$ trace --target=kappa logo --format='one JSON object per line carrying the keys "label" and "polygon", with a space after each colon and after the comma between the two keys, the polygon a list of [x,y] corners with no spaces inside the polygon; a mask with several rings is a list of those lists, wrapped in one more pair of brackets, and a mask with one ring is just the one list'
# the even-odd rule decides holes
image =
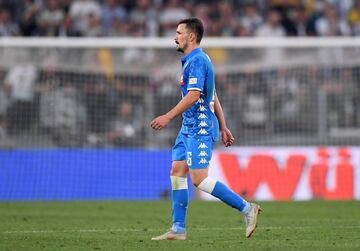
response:
{"label": "kappa logo", "polygon": [[205,157],[209,155],[205,152],[205,151],[201,151],[198,156],[201,157]]}
{"label": "kappa logo", "polygon": [[201,158],[199,162],[199,164],[205,164],[209,162],[205,159],[205,158]]}
{"label": "kappa logo", "polygon": [[200,149],[204,149],[208,148],[206,144],[204,143],[200,143],[199,147],[197,148]]}
{"label": "kappa logo", "polygon": [[200,104],[204,103],[204,99],[203,98],[199,98],[197,102],[195,103],[200,103]]}
{"label": "kappa logo", "polygon": [[199,134],[203,135],[207,135],[209,133],[203,128],[201,128],[198,133]]}
{"label": "kappa logo", "polygon": [[198,111],[204,112],[202,111],[207,111],[207,109],[202,105],[200,105],[198,109]]}
{"label": "kappa logo", "polygon": [[207,127],[208,125],[205,121],[201,121],[199,124],[200,127]]}
{"label": "kappa logo", "polygon": [[205,119],[208,117],[203,113],[201,113],[198,117],[198,119]]}

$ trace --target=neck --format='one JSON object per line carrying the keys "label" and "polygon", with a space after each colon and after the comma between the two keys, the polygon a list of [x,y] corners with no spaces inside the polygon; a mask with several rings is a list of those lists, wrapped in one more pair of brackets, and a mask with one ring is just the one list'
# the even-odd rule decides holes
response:
{"label": "neck", "polygon": [[197,44],[193,44],[195,45],[188,46],[188,47],[184,52],[184,54],[185,56],[192,52],[193,50],[199,47],[199,45]]}

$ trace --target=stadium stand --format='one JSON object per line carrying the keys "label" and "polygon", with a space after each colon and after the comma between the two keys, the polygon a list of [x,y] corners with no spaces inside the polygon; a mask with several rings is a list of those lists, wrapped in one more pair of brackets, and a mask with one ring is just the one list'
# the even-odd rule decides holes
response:
{"label": "stadium stand", "polygon": [[[177,100],[176,85],[169,84],[177,81],[173,76],[146,72],[136,73],[115,71],[106,62],[116,60],[116,56],[111,56],[108,50],[91,51],[74,53],[65,49],[66,55],[56,67],[51,65],[52,57],[48,55],[43,65],[34,65],[30,62],[5,66],[0,69],[0,98],[0,131],[1,145],[30,146],[149,146],[149,140],[156,146],[171,146],[172,136],[177,129],[178,123],[171,125],[168,137],[157,141],[145,133],[146,124],[150,114],[159,113]],[[2,0],[0,4],[0,36],[74,37],[149,37],[172,36],[178,20],[191,16],[199,16],[204,22],[207,36],[219,37],[350,36],[358,36],[360,24],[360,0],[339,1],[281,0],[233,1],[170,0],[166,1],[156,0],[106,0],[102,1],[86,0],[32,0],[12,1]],[[229,116],[229,122],[236,137],[241,139],[240,144],[317,144],[327,142],[325,138],[317,137],[315,142],[310,139],[313,133],[317,134],[321,127],[336,128],[355,128],[359,126],[358,93],[359,70],[357,66],[342,67],[336,66],[327,67],[302,65],[294,68],[261,69],[219,73],[217,79],[218,92],[228,98],[224,102],[226,114],[235,114],[238,110],[240,115]],[[216,63],[230,65],[240,59],[247,61],[259,52],[250,51],[245,54],[237,51],[231,53],[223,49],[214,48],[207,51]],[[138,63],[140,58],[147,67],[153,63],[154,53],[148,50],[140,57],[139,51],[130,49],[123,52],[121,65],[128,68],[145,67]],[[301,136],[294,140],[276,142],[266,139],[277,133]],[[326,108],[318,107],[319,97],[315,95],[320,87],[326,91]],[[270,65],[276,58],[281,61],[281,55],[274,49],[267,56]],[[76,65],[85,63],[85,71],[65,69],[71,62]],[[26,62],[26,57],[32,57],[27,51],[13,60]],[[161,51],[161,58],[171,58],[172,54]],[[310,135],[305,142],[300,139],[302,134]],[[149,106],[149,93],[153,95],[150,99],[155,100],[153,105]],[[36,138],[23,140],[23,134]],[[75,58],[79,56],[86,58],[81,63]],[[324,117],[320,117],[320,109],[326,110]],[[96,72],[88,69],[97,68],[107,68]],[[92,65],[95,59],[100,61],[100,65]],[[319,120],[326,120],[325,125],[319,125]],[[334,144],[349,143],[341,141],[330,142]],[[149,107],[154,111],[148,112]]]}
{"label": "stadium stand", "polygon": [[360,2],[356,0],[317,0],[293,0],[289,1],[279,0],[225,0],[221,1],[187,0],[182,1],[176,0],[104,0],[100,1],[92,0],[23,0],[19,1],[4,0],[0,2],[0,36],[120,36],[143,37],[171,36],[178,20],[191,16],[198,16],[203,20],[207,36],[224,36],[235,37],[264,35],[311,36],[355,36],[360,34]]}

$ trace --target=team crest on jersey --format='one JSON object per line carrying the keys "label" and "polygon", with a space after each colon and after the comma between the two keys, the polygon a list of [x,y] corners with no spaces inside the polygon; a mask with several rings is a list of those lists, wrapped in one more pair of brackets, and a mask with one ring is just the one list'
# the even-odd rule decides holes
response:
{"label": "team crest on jersey", "polygon": [[192,85],[197,83],[197,78],[190,78],[189,81],[189,85]]}
{"label": "team crest on jersey", "polygon": [[211,102],[210,105],[210,109],[213,113],[215,111],[214,108],[214,102]]}
{"label": "team crest on jersey", "polygon": [[182,87],[184,84],[183,77],[183,73],[181,76],[180,83],[179,83]]}

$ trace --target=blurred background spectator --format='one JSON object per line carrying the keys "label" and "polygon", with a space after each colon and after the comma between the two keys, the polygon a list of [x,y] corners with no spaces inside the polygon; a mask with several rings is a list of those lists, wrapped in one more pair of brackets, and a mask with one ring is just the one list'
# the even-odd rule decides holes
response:
{"label": "blurred background spectator", "polygon": [[8,106],[7,113],[7,122],[8,130],[7,130],[9,134],[15,134],[23,132],[30,129],[35,116],[34,117],[35,111],[34,99],[35,91],[35,86],[37,78],[37,71],[34,65],[25,61],[28,61],[25,58],[19,59],[19,63],[10,69],[5,77],[5,88],[8,90],[9,96],[11,100]]}
{"label": "blurred background spectator", "polygon": [[8,103],[8,96],[6,92],[4,84],[0,84],[0,140],[4,139],[6,136],[6,120],[5,120]]}
{"label": "blurred background spectator", "polygon": [[[75,0],[71,3],[69,13],[72,19],[73,19],[73,23],[75,30],[80,32],[84,36],[86,32],[90,25],[89,22],[90,22],[95,19],[100,19],[102,16],[102,12],[100,4],[97,1],[93,0]],[[91,20],[91,16],[93,17]]]}
{"label": "blurred background spectator", "polygon": [[37,24],[39,32],[39,35],[44,36],[54,36],[58,35],[60,26],[62,24],[64,17],[64,13],[59,4],[59,0],[47,0],[44,9],[40,11],[40,13],[38,17]]}
{"label": "blurred background spectator", "polygon": [[134,0],[32,0],[10,1],[2,0],[0,4],[0,36],[89,36],[140,36],[144,37],[167,36],[173,36],[175,26],[180,19],[192,16],[198,16],[204,23],[207,36],[254,36],[258,34],[263,34],[271,22],[276,23],[276,31],[269,32],[278,34],[284,30],[287,36],[303,36],[307,35],[330,36],[347,36],[360,34],[360,0],[267,0],[248,0],[244,1],[234,0],[211,1],[197,0]]}
{"label": "blurred background spectator", "polygon": [[284,37],[285,35],[285,30],[283,26],[281,24],[281,18],[280,14],[277,10],[273,9],[270,9],[266,15],[265,22],[259,26],[258,30],[257,28],[256,36],[263,37]]}
{"label": "blurred background spectator", "polygon": [[347,18],[350,25],[352,29],[352,34],[356,36],[360,35],[360,1],[358,0],[356,0],[353,4],[353,6],[349,11],[347,14]]}
{"label": "blurred background spectator", "polygon": [[341,19],[341,17],[339,14],[339,10],[333,5],[327,4],[324,11],[324,15],[318,19],[317,20],[315,24],[316,31],[319,36],[349,36],[350,34],[350,29],[345,19]]}
{"label": "blurred background spectator", "polygon": [[190,17],[190,13],[188,11],[184,6],[183,2],[182,2],[178,0],[169,0],[165,2],[165,3],[159,11],[159,20],[161,31],[161,35],[164,36],[174,36],[174,30],[176,29],[178,21],[185,18]]}
{"label": "blurred background spectator", "polygon": [[3,8],[1,9],[0,10],[0,36],[15,36],[19,35],[19,28],[17,24],[11,20],[10,12],[7,9]]}
{"label": "blurred background spectator", "polygon": [[108,34],[112,24],[115,19],[120,21],[121,22],[125,20],[127,15],[127,14],[123,6],[120,5],[117,0],[106,0],[102,6],[102,14],[101,12],[102,19],[102,25],[104,30],[104,34]]}
{"label": "blurred background spectator", "polygon": [[131,103],[127,101],[124,101],[118,104],[116,113],[114,117],[109,120],[107,133],[106,131],[105,135],[104,140],[107,144],[118,146],[125,146],[129,147],[138,145],[139,141],[142,137],[142,132],[143,126],[142,122],[138,118],[143,114],[134,114],[137,112]]}

